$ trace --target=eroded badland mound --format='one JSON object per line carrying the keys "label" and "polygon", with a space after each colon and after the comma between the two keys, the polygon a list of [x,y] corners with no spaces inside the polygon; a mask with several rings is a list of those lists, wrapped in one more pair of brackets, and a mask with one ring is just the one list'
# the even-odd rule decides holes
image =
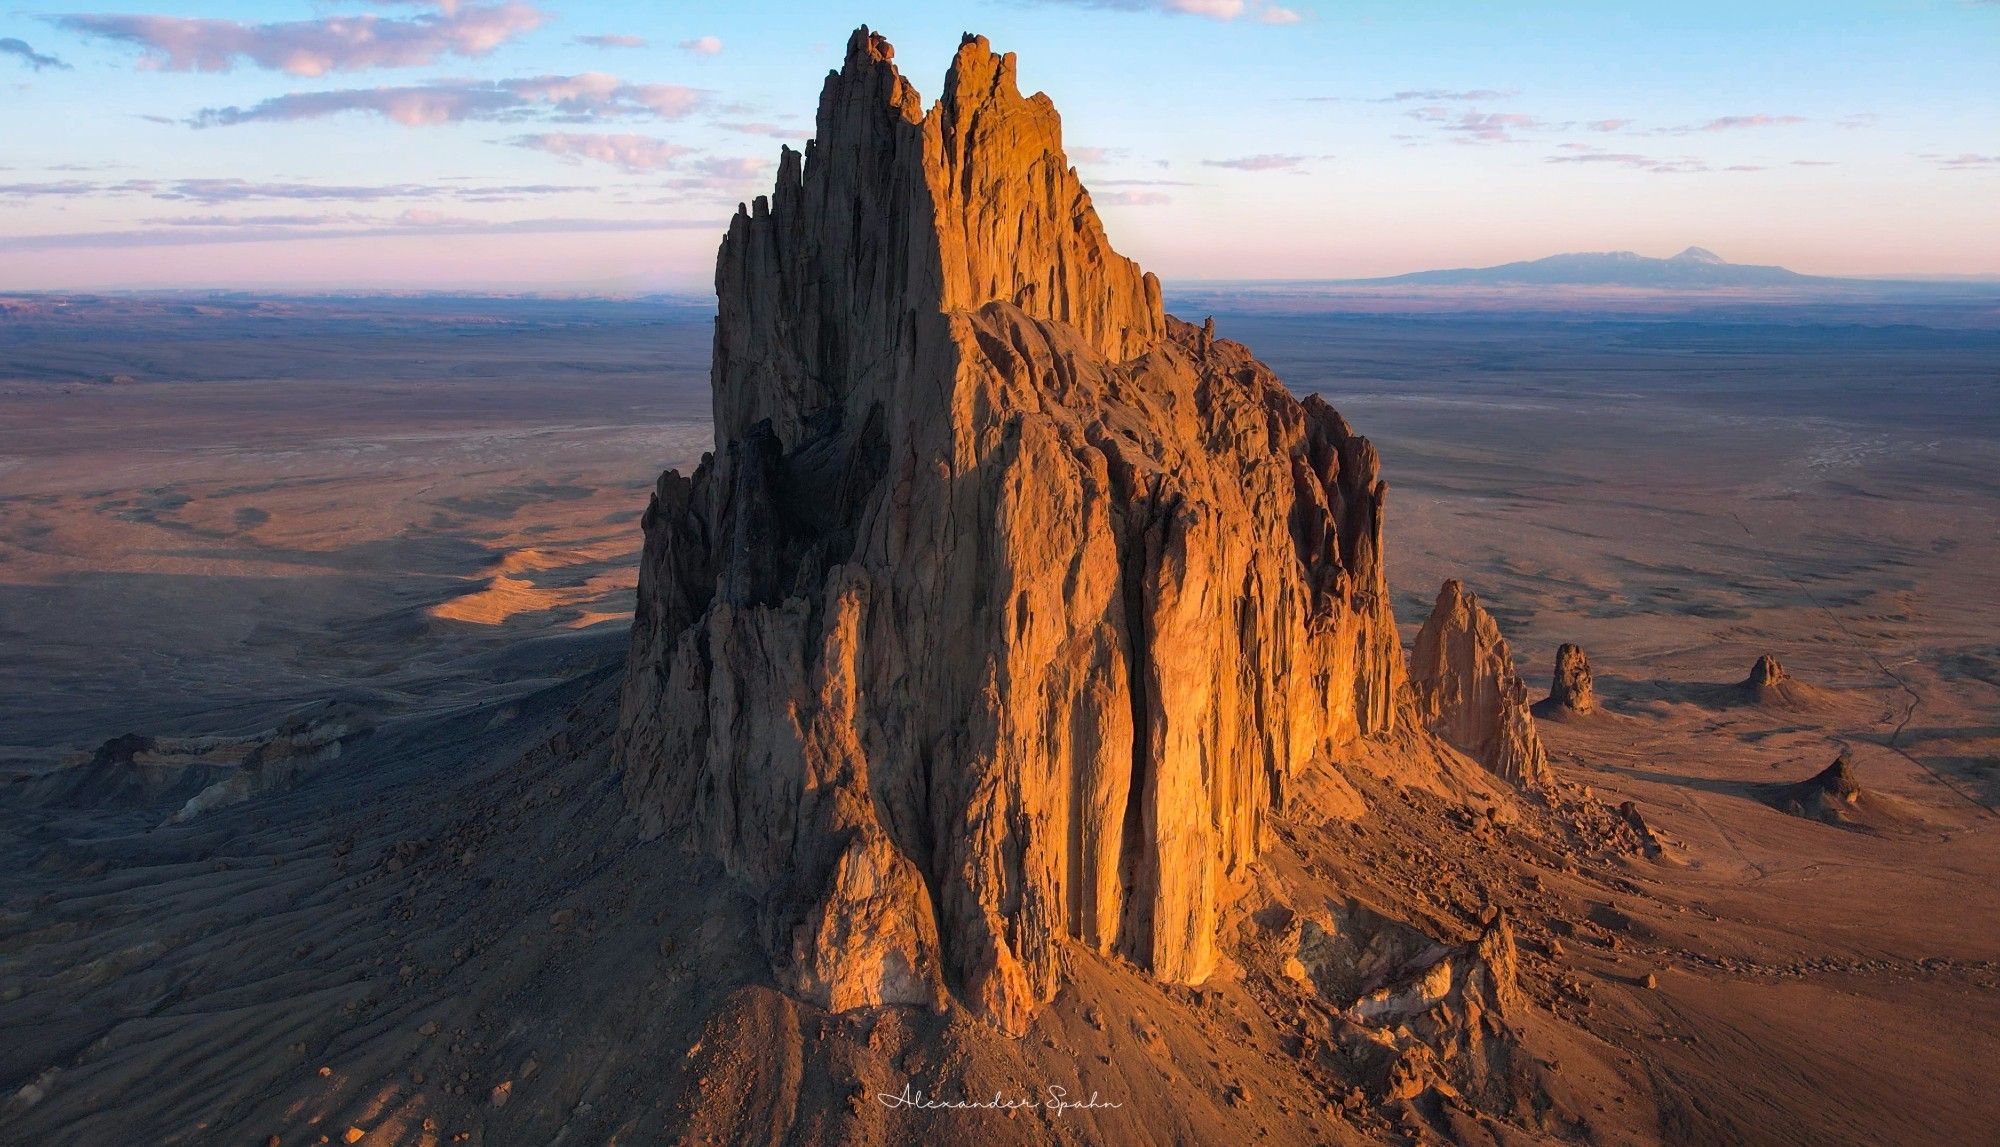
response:
{"label": "eroded badland mound", "polygon": [[1924,826],[1923,820],[1894,799],[1867,789],[1862,785],[1850,756],[1844,752],[1835,761],[1813,776],[1801,781],[1763,786],[1760,795],[1774,807],[1793,815],[1837,826],[1872,831],[1890,831]]}
{"label": "eroded badland mound", "polygon": [[[63,806],[0,847],[33,904],[0,917],[0,1079],[17,1088],[0,1113],[6,1142],[1004,1144],[1730,1141],[1779,1124],[1826,1142],[1875,1117],[1794,1086],[1821,1062],[1760,1076],[1728,995],[1709,990],[1713,916],[1669,899],[1662,843],[1636,806],[1608,807],[1550,765],[1499,626],[1460,583],[1447,583],[1406,667],[1384,579],[1385,488],[1375,450],[1322,400],[1296,400],[1245,347],[1163,314],[1157,282],[1113,249],[1063,152],[1055,108],[1016,89],[1015,60],[968,36],[929,109],[898,72],[888,42],[863,28],[824,87],[814,142],[781,158],[775,191],[734,218],[718,258],[713,452],[694,473],[661,475],[647,513],[637,612],[623,662],[522,700],[391,722],[343,741],[339,763],[183,819]],[[130,787],[116,768],[161,750],[112,745],[91,782]],[[1777,951],[1792,931],[1732,925],[1736,950]],[[1589,698],[1587,668],[1567,674],[1570,706]]]}

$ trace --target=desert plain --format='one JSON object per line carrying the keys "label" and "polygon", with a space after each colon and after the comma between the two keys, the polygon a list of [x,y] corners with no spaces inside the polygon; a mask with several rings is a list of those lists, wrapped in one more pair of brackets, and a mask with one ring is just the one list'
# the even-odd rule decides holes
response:
{"label": "desert plain", "polygon": [[[262,1142],[280,1126],[374,1141],[595,1142],[659,1127],[746,1141],[772,1108],[838,1107],[854,1085],[822,1065],[722,1051],[681,1029],[733,951],[728,920],[635,892],[670,854],[610,832],[621,801],[601,742],[514,764],[593,703],[624,660],[646,498],[661,468],[689,469],[711,445],[707,379],[713,310],[705,300],[177,295],[0,298],[0,873],[0,1141]],[[1588,651],[1600,711],[1537,724],[1556,774],[1610,808],[1630,801],[1656,844],[1646,856],[1553,857],[1525,898],[1547,910],[1521,930],[1529,991],[1578,1047],[1554,1068],[1599,1142],[1972,1143],[2000,1122],[1985,1066],[2000,1058],[2000,311],[1978,305],[1823,308],[1794,302],[1514,301],[1169,283],[1167,309],[1251,346],[1297,394],[1320,393],[1377,445],[1388,485],[1388,577],[1408,642],[1444,578],[1461,578],[1498,620],[1537,699],[1565,642]],[[1271,1060],[1283,1045],[1234,971],[1192,997],[1215,1021],[1164,1041],[1207,1051],[1140,1073],[1150,983],[1109,963],[1076,974],[1133,1007],[1137,1037],[1063,1002],[1007,1056],[967,1039],[960,1074],[1184,1107],[1183,1140],[1247,1125],[1279,1141],[1344,1141],[1325,1111]],[[333,744],[271,791],[182,818],[172,783],[72,784],[122,734],[163,739],[152,752],[223,755],[328,706],[342,714]],[[1819,819],[1784,794],[1843,756],[1866,796],[1853,815]],[[646,1047],[726,1056],[699,1075],[741,1084],[747,1103],[676,1091]],[[1372,880],[1399,880],[1400,860],[1358,843],[1316,846]],[[1076,1112],[1053,1133],[1079,1143],[1118,1138],[1118,1111]],[[1761,701],[1738,683],[1767,654],[1802,688]],[[939,1118],[937,1142],[981,1142],[977,1120]],[[1454,1138],[1511,1142],[1500,1125],[1466,1124]],[[1256,959],[1258,920],[1245,916],[1237,963]],[[421,888],[385,879],[408,868],[441,873]],[[893,1062],[899,1023],[877,1029]]]}

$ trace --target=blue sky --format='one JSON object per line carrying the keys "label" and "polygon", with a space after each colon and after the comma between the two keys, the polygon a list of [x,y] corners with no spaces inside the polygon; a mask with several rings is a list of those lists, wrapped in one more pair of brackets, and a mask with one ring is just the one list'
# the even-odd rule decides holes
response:
{"label": "blue sky", "polygon": [[2000,4],[1973,0],[1844,0],[1658,4],[1176,0],[966,3],[569,3],[504,0],[213,3],[107,2],[17,8],[0,15],[0,289],[136,286],[363,286],[518,289],[702,289],[721,225],[736,202],[767,188],[780,142],[805,139],[820,85],[857,23],[888,34],[906,74],[932,99],[962,30],[1019,54],[1023,86],[1048,91],[1064,114],[1066,141],[1119,247],[1169,279],[1360,276],[1614,248],[1663,255],[1697,243],[1733,259],[1832,274],[2000,272]]}

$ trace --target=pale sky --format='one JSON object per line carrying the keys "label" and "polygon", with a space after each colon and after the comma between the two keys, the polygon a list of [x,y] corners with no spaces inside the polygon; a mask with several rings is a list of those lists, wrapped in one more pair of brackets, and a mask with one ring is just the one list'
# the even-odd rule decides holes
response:
{"label": "pale sky", "polygon": [[997,0],[979,3],[730,2],[563,3],[552,0],[266,0],[256,3],[114,0],[0,12],[0,290],[130,287],[337,287],[706,291],[721,230],[735,203],[768,189],[780,144],[809,136],[819,88],[857,23],[885,33],[925,100],[934,99],[962,30],[1019,55],[1022,86],[1048,92],[1064,115],[1066,142],[1118,247],[1167,279],[1356,277],[1617,248],[1664,256],[1696,243],[1733,260],[1824,274],[2000,273],[2000,0],[1684,0],[1676,4],[1427,2],[1415,0]]}

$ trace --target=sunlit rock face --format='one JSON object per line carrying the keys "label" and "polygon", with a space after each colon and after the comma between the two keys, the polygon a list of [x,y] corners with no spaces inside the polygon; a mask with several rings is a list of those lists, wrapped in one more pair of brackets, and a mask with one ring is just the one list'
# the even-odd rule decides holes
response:
{"label": "sunlit rock face", "polygon": [[1534,726],[1525,683],[1519,676],[1506,642],[1493,618],[1462,583],[1454,579],[1445,582],[1416,640],[1409,666],[1410,685],[1418,718],[1440,736],[1498,776],[1519,788],[1534,788],[1548,780],[1547,756]]}
{"label": "sunlit rock face", "polygon": [[1374,448],[1321,400],[1297,401],[1244,347],[1163,315],[1157,280],[1114,251],[1060,143],[1060,119],[1047,97],[1018,93],[1013,59],[968,36],[928,113],[882,37],[860,30],[822,92],[815,141],[781,157],[775,193],[736,215],[720,251],[713,387],[717,450],[690,476],[663,474],[645,518],[645,550],[617,743],[629,802],[650,832],[673,832],[722,860],[760,901],[765,945],[780,983],[823,1007],[941,1003],[947,990],[1003,1029],[1018,1033],[1057,989],[1064,943],[1124,956],[1165,981],[1200,982],[1216,964],[1216,915],[1298,772],[1331,765],[1344,743],[1391,729],[1403,671],[1381,560],[1384,489]]}

